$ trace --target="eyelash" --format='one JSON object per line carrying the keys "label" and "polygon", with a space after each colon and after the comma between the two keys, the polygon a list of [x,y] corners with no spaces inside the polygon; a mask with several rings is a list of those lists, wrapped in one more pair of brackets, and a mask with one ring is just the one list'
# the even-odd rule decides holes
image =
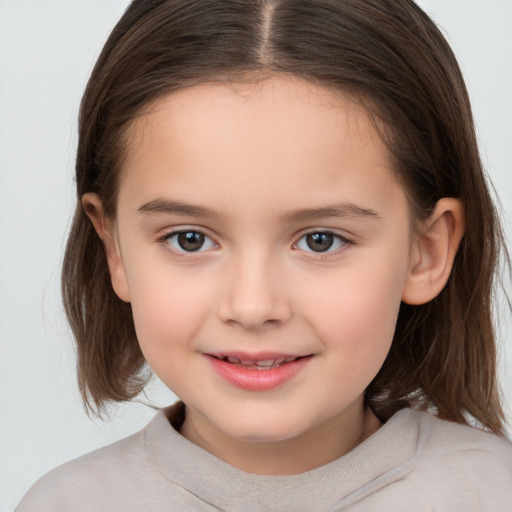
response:
{"label": "eyelash", "polygon": [[[333,257],[346,250],[348,245],[352,245],[353,242],[341,235],[329,230],[314,230],[302,234],[298,240],[292,245],[292,249],[301,251],[313,255],[316,259],[323,260]],[[182,229],[165,234],[157,240],[166,250],[177,256],[184,257],[190,257],[220,246],[209,236],[199,229],[194,229]],[[319,235],[331,237],[332,244],[323,251],[316,251],[312,250],[307,241],[307,236]],[[189,235],[197,235],[203,239],[199,241],[200,245],[196,250],[187,250],[180,246],[178,239],[181,235]],[[310,250],[299,246],[303,243],[307,244]],[[172,247],[171,242],[174,238],[177,246]],[[333,251],[332,245],[338,245]],[[205,249],[205,242],[207,246]]]}
{"label": "eyelash", "polygon": [[[166,250],[170,251],[174,255],[185,257],[189,257],[213,248],[218,246],[218,244],[214,242],[210,236],[206,235],[203,231],[196,229],[182,229],[165,234],[157,241],[162,244]],[[179,235],[186,235],[189,234],[194,234],[203,237],[205,243],[207,241],[209,246],[205,249],[204,247],[204,243],[196,250],[187,251],[181,247],[173,247],[171,244],[172,239],[176,239],[176,243],[179,244],[178,239]]]}
{"label": "eyelash", "polygon": [[[315,259],[324,260],[336,256],[347,249],[348,246],[353,244],[353,242],[345,237],[335,232],[328,230],[323,230],[315,230],[304,233],[292,247],[295,249],[303,251],[310,255],[314,255]],[[299,245],[303,240],[307,245],[307,236],[321,235],[331,237],[332,237],[333,244],[338,244],[338,248],[332,249],[332,245],[328,247],[325,251],[318,251],[303,249]]]}

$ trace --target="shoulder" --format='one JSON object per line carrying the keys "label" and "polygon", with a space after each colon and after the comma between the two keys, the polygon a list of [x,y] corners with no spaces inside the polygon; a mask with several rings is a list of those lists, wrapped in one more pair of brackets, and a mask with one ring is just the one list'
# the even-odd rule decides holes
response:
{"label": "shoulder", "polygon": [[512,504],[512,443],[507,439],[467,426],[439,419],[428,413],[410,411],[411,419],[417,421],[418,431],[416,454],[414,458],[414,469],[411,473],[411,477],[421,488],[423,494],[428,494],[429,501],[436,504],[448,502],[454,507],[465,505],[465,510],[503,510],[503,506]]}
{"label": "shoulder", "polygon": [[[141,431],[129,437],[64,464],[48,473],[33,486],[18,505],[14,512],[111,512],[115,511],[132,512],[166,512],[187,510],[206,511],[218,510],[195,495],[191,489],[199,463],[193,460],[193,445],[187,441],[174,429],[182,420],[183,404],[178,402],[172,406],[160,410],[149,424]],[[192,466],[187,474],[183,468],[188,465]]]}
{"label": "shoulder", "polygon": [[66,463],[52,470],[35,483],[16,508],[16,512],[63,510],[82,510],[84,505],[84,498],[88,501],[95,500],[98,496],[104,501],[110,494],[109,490],[123,486],[131,486],[138,481],[133,472],[143,472],[145,463],[144,450],[144,444],[145,430],[103,448],[97,450]]}
{"label": "shoulder", "polygon": [[166,409],[161,409],[147,426],[136,434],[59,466],[38,480],[20,502],[14,512],[110,512],[114,510],[135,511],[180,510],[180,505],[184,499],[184,492],[171,482],[167,481],[164,477],[150,462],[148,451],[148,443],[153,442],[157,447],[161,445],[160,440],[169,441],[167,460],[172,468],[173,462],[173,440],[179,437],[169,425],[170,416],[180,411],[179,403]]}
{"label": "shoulder", "polygon": [[471,460],[482,462],[490,457],[496,465],[502,466],[505,470],[512,471],[512,443],[507,439],[484,431],[480,429],[440,419],[426,412],[413,412],[418,421],[419,429],[418,448],[424,453],[435,454],[439,456],[449,456],[454,462],[459,461],[467,462]]}

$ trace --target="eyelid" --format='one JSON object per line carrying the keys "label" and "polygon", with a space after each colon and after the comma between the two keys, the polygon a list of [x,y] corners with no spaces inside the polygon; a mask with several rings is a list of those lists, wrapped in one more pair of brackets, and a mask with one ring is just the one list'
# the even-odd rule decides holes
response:
{"label": "eyelid", "polygon": [[[157,242],[167,251],[174,255],[179,257],[190,258],[197,257],[203,253],[219,247],[219,244],[215,241],[215,237],[207,232],[210,231],[197,226],[186,225],[181,226],[177,226],[169,229],[163,234],[157,238]],[[169,239],[183,233],[187,233],[189,232],[198,233],[204,236],[206,240],[210,240],[210,247],[206,248],[201,247],[201,248],[195,251],[188,251],[170,246]]]}
{"label": "eyelid", "polygon": [[[297,241],[293,244],[292,248],[302,252],[308,256],[306,257],[322,260],[338,256],[349,248],[348,247],[354,244],[354,242],[346,236],[330,228],[317,228],[313,229],[309,229],[300,233],[297,238]],[[298,246],[299,242],[307,236],[313,234],[326,234],[331,235],[342,243],[342,246],[334,249],[328,249],[322,252],[316,252],[310,249],[303,249]]]}

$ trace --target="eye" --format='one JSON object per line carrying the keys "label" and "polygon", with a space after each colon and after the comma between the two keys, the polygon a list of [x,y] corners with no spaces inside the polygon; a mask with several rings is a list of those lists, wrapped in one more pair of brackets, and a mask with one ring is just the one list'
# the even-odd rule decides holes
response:
{"label": "eye", "polygon": [[320,232],[311,232],[301,237],[295,246],[296,248],[304,251],[320,253],[332,252],[342,248],[344,246],[350,242],[341,236],[330,232]]}
{"label": "eye", "polygon": [[216,245],[210,237],[198,231],[190,230],[185,230],[183,231],[175,232],[165,236],[164,240],[174,251],[183,253],[184,252],[198,252],[214,248]]}

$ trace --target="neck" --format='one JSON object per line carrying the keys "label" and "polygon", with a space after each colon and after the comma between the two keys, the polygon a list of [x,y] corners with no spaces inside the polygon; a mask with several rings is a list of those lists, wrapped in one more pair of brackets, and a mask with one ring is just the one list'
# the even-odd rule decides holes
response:
{"label": "neck", "polygon": [[346,454],[378,430],[381,425],[379,421],[370,409],[364,407],[362,403],[357,402],[337,415],[294,438],[268,442],[250,442],[232,438],[217,430],[204,418],[187,408],[185,412],[185,420],[179,432],[190,441],[205,449],[222,460],[237,468],[249,473],[268,475],[290,475],[303,473],[324,465]]}

